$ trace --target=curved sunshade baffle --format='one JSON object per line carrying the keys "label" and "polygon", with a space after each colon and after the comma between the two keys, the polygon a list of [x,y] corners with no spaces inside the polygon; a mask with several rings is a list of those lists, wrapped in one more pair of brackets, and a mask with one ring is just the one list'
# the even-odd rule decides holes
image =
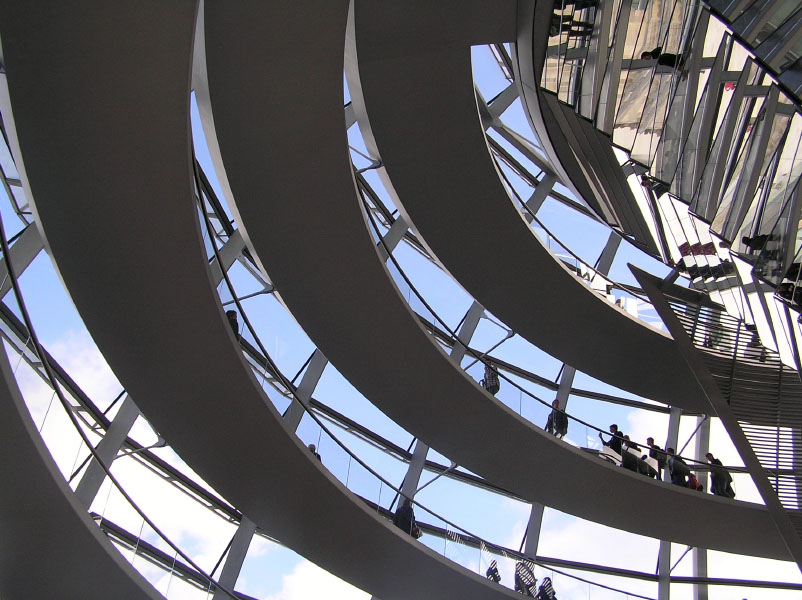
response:
{"label": "curved sunshade baffle", "polygon": [[150,585],[120,554],[79,504],[64,480],[37,431],[21,395],[4,349],[0,349],[0,437],[4,444],[3,458],[0,462],[0,476],[3,482],[0,493],[0,595],[5,598],[73,598],[105,600],[111,596],[124,600],[154,600],[163,598]]}
{"label": "curved sunshade baffle", "polygon": [[[340,577],[384,599],[427,598],[514,598],[513,593],[447,560],[393,527],[347,490],[305,448],[266,399],[233,338],[212,283],[203,250],[190,178],[189,81],[195,6],[186,2],[140,2],[130,11],[104,1],[96,2],[92,12],[29,10],[28,19],[4,17],[0,25],[19,142],[40,223],[63,280],[105,358],[148,419],[179,454],[207,482],[258,525],[292,549]],[[313,18],[284,25],[296,41],[306,35],[343,46],[347,4],[317,1]],[[298,1],[286,4],[288,13],[299,15]],[[219,26],[228,29],[234,24],[223,19]]]}
{"label": "curved sunshade baffle", "polygon": [[642,396],[698,412],[710,413],[709,404],[696,384],[669,336],[638,320],[600,296],[563,265],[534,234],[513,205],[493,163],[479,119],[472,78],[470,45],[448,44],[422,53],[417,35],[419,14],[430,14],[432,3],[420,2],[420,10],[410,10],[407,3],[354,0],[354,52],[357,60],[347,62],[349,89],[364,139],[379,154],[408,218],[427,245],[461,285],[484,306],[529,341],[555,357],[600,380]]}
{"label": "curved sunshade baffle", "polygon": [[[611,466],[548,435],[491,397],[450,360],[422,327],[393,284],[368,233],[350,168],[342,106],[342,51],[339,26],[325,24],[332,8],[309,15],[293,7],[254,2],[239,10],[220,3],[206,4],[205,49],[208,91],[197,95],[207,134],[214,133],[224,165],[215,165],[232,190],[240,225],[285,303],[316,345],[349,381],[391,418],[432,447],[473,472],[518,495],[597,522],[662,539],[742,553],[788,558],[784,545],[771,531],[771,521],[763,507],[743,502],[729,502],[651,480]],[[454,13],[440,23],[455,36],[465,21],[478,30],[484,13]],[[744,527],[734,535],[729,525],[736,521]],[[412,11],[426,3],[403,4]],[[252,56],[269,57],[259,62]]]}

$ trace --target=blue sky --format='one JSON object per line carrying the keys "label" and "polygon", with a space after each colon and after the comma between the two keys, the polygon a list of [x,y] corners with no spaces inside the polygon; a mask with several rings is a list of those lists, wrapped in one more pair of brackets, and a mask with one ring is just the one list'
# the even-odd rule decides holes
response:
{"label": "blue sky", "polygon": [[[101,407],[107,406],[121,388],[93,345],[46,255],[42,253],[20,278],[25,301],[44,344]],[[542,554],[651,571],[655,567],[657,542],[587,522],[547,508],[540,548]],[[233,527],[187,504],[181,495],[153,483],[153,478],[131,459],[115,461],[114,471],[141,493],[137,498],[152,511],[202,566],[211,568],[233,532]],[[443,478],[423,490],[417,499],[424,505],[492,542],[518,548],[530,509],[526,505]],[[325,587],[327,598],[360,598],[366,595],[341,584],[288,549],[261,540],[256,542],[245,564],[238,589],[253,596],[291,600]],[[242,303],[276,364],[292,377],[315,348],[292,317],[273,295],[259,295]],[[450,327],[455,327],[472,300],[445,274],[404,244],[400,245],[395,256],[422,295]],[[384,416],[331,366],[327,367],[314,396],[406,448],[413,437]],[[65,473],[70,471],[84,453],[57,409],[49,410],[51,394],[22,364],[19,373],[30,409]],[[574,253],[592,265],[607,240],[607,229],[551,200],[537,216]],[[665,437],[666,422],[664,416],[571,397],[568,412],[604,428],[616,421],[636,439]],[[317,443],[325,465],[352,488],[375,500],[390,492],[361,470],[306,416],[297,432],[304,441]],[[497,348],[496,355],[549,378],[557,377],[559,362],[517,336]],[[799,582],[797,568],[771,562],[712,556],[711,575],[766,577],[766,571]],[[475,82],[488,101],[507,85],[487,48],[473,49]],[[399,485],[406,467],[365,443],[344,435],[350,448],[390,481]],[[504,384],[497,398],[542,426],[548,411]],[[142,525],[106,485],[92,509],[107,511],[133,531]],[[624,242],[613,267],[612,277],[632,282],[625,263],[635,262],[655,271],[666,270]],[[484,569],[480,552],[447,545],[442,540],[425,536],[421,541],[473,568]],[[196,107],[192,104],[192,126],[197,158],[223,200],[203,138]],[[195,597],[161,572],[135,561],[145,574],[174,597]],[[485,349],[504,337],[505,329],[484,319],[471,344]],[[229,272],[239,295],[258,290],[255,280],[238,264]],[[531,139],[532,134],[517,102],[502,117],[510,127]],[[578,372],[574,386],[632,397]],[[558,578],[564,589],[592,598],[620,597]],[[597,436],[574,424],[569,430],[569,440],[580,445]],[[0,205],[9,236],[20,226],[7,201]],[[615,581],[610,584],[655,595],[652,584]],[[548,402],[555,393],[528,383],[523,386]],[[147,444],[155,435],[141,422],[134,431]],[[349,142],[364,153],[357,127],[350,129]],[[612,555],[603,551],[612,541],[627,551]],[[179,466],[181,460],[166,449],[159,453]],[[502,563],[504,582],[511,583],[510,564]],[[731,591],[711,593],[711,598],[735,598]],[[783,593],[760,593],[761,598],[791,598]],[[479,380],[482,366],[476,364],[468,373]],[[676,572],[690,573],[687,557]],[[380,190],[377,176],[368,172],[367,178]],[[687,589],[679,587],[675,597],[687,598]],[[720,430],[715,437],[723,446],[726,437]],[[429,457],[449,463],[433,451]],[[611,580],[586,573],[588,579]],[[230,297],[221,285],[223,302]],[[746,494],[748,483],[736,486]],[[433,475],[424,473],[423,484]],[[682,432],[689,435],[689,423]]]}

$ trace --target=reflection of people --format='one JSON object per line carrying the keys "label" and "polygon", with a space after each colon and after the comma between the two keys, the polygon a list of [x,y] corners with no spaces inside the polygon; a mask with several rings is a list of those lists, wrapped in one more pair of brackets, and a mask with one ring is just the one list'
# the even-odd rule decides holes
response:
{"label": "reflection of people", "polygon": [[603,444],[616,452],[620,455],[622,452],[622,443],[624,439],[623,433],[618,430],[617,424],[612,424],[609,428],[610,433],[612,436],[609,441],[605,441],[602,436],[603,434],[599,431],[599,438]]}
{"label": "reflection of people", "polygon": [[549,31],[549,37],[558,36],[561,32],[570,36],[576,36],[583,37],[591,35],[593,30],[593,24],[589,22],[579,21],[575,21],[572,15],[554,14],[551,17],[551,21]]}
{"label": "reflection of people", "polygon": [[678,69],[681,68],[683,54],[663,53],[661,47],[656,47],[649,51],[645,51],[641,53],[641,60],[657,60],[657,64],[661,66],[666,66]]}
{"label": "reflection of people", "polygon": [[308,448],[313,455],[320,461],[321,461],[321,457],[319,453],[316,451],[316,447],[315,444],[310,444],[309,443]]}
{"label": "reflection of people", "polygon": [[747,236],[743,236],[741,241],[746,248],[751,252],[756,252],[761,250],[768,240],[774,239],[770,234],[761,234],[751,237]]}
{"label": "reflection of people", "polygon": [[562,4],[562,7],[573,5],[575,11],[582,10],[598,6],[598,0],[562,0],[561,4],[560,0],[556,0],[555,5],[558,9]]}
{"label": "reflection of people", "polygon": [[789,301],[793,299],[794,289],[794,285],[789,282],[782,282],[777,288],[776,293],[781,297]]}
{"label": "reflection of people", "polygon": [[568,425],[568,418],[565,412],[561,411],[559,407],[559,402],[556,398],[552,403],[552,410],[549,414],[545,428],[546,432],[550,433],[559,438],[566,436]]}
{"label": "reflection of people", "polygon": [[498,570],[497,561],[495,559],[491,561],[490,565],[486,571],[486,578],[500,585],[501,577]]}
{"label": "reflection of people", "polygon": [[404,498],[402,505],[397,509],[393,519],[393,524],[403,531],[416,539],[420,537],[421,533],[416,523],[410,498]]}
{"label": "reflection of people", "polygon": [[641,184],[653,193],[658,198],[669,191],[670,185],[646,174],[642,174],[641,177]]}

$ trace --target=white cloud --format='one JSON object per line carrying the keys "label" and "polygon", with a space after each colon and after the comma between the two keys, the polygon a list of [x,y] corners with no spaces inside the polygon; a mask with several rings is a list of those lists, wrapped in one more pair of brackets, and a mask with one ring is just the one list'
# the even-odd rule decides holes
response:
{"label": "white cloud", "polygon": [[57,339],[47,344],[47,348],[50,353],[81,388],[91,398],[100,406],[105,406],[117,396],[122,388],[102,355],[87,332],[67,331]]}
{"label": "white cloud", "polygon": [[[136,495],[136,500],[155,521],[204,568],[209,569],[217,560],[234,532],[234,526],[221,520],[130,459],[122,459],[114,464],[114,471]],[[647,571],[654,571],[657,541],[580,520],[551,510],[546,510],[539,553],[587,562],[596,562]],[[83,389],[93,398],[111,401],[122,388],[87,334],[71,332],[49,344],[50,351]],[[23,363],[16,374],[36,424],[40,425],[50,405],[44,433],[51,450],[60,458],[62,470],[68,473],[75,460],[77,438],[56,400],[51,404],[52,390]],[[295,600],[319,596],[324,589],[326,597],[341,600],[366,599],[370,596],[303,559],[281,577],[281,590],[266,600]],[[711,575],[726,577],[750,577],[780,581],[799,580],[793,564],[712,553],[709,560]],[[95,510],[106,512],[106,516],[136,534],[143,522],[115,493],[107,495],[108,487],[104,487],[96,501]],[[627,418],[628,430],[635,439],[642,440],[651,434],[661,444],[667,428],[667,416],[648,411],[632,411]],[[169,583],[171,598],[199,598],[197,590],[191,589],[139,558],[133,563],[164,591]],[[731,588],[711,588],[710,599],[760,598],[783,600],[790,599],[794,593],[763,590],[735,590]],[[742,464],[723,427],[714,419],[711,435],[711,449],[727,464]],[[506,509],[515,511],[517,519],[505,543],[508,547],[518,547],[529,517],[528,506],[510,501]],[[557,575],[555,582],[558,592],[566,596],[587,594],[587,585]],[[655,586],[647,583],[614,579],[609,584],[653,596]],[[272,560],[264,557],[276,547],[257,537],[252,543],[248,559]],[[512,583],[514,561],[498,560],[504,584]],[[684,419],[680,437],[683,443],[695,426],[694,419]],[[686,598],[691,586],[675,586],[671,596]],[[748,486],[737,484],[739,498],[752,499]],[[154,439],[139,421],[136,427],[143,438]],[[678,568],[678,573],[689,570],[690,554]],[[597,588],[591,588],[591,597],[607,597]],[[602,582],[608,578],[592,574],[581,575]],[[541,570],[537,577],[552,575],[546,570]],[[683,549],[675,545],[675,560]],[[12,367],[17,357],[11,352]],[[470,566],[478,568],[475,559]]]}
{"label": "white cloud", "polygon": [[308,600],[309,598],[324,597],[328,600],[367,600],[370,595],[354,587],[308,561],[304,560],[297,564],[291,572],[282,577],[282,588],[277,594],[269,596],[264,600]]}

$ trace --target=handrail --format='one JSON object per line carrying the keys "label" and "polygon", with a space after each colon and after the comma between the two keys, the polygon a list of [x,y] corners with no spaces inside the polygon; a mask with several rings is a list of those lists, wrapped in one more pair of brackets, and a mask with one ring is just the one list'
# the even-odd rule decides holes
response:
{"label": "handrail", "polygon": [[[384,241],[365,199],[363,195],[362,202],[375,233],[387,255],[405,282],[428,311],[436,318],[453,340],[458,340],[456,332],[447,325],[436,313],[426,301],[409,279]],[[554,410],[550,403],[535,395],[501,373],[500,377],[522,393],[543,405],[550,410]],[[563,410],[556,409],[562,414],[587,427],[605,435],[610,435],[610,433]],[[483,354],[478,353],[472,348],[465,346],[466,352],[483,364],[487,364],[488,360]],[[707,467],[707,463],[691,458],[675,454],[675,457]],[[642,447],[650,448],[647,444],[630,440],[629,443]],[[457,341],[451,343],[462,343]],[[664,450],[660,452],[665,454]]]}
{"label": "handrail", "polygon": [[512,185],[508,177],[500,167],[498,171],[507,185],[507,187],[524,209],[541,228],[545,231],[548,236],[557,242],[562,249],[569,254],[579,263],[583,264],[588,270],[593,272],[595,277],[599,277],[611,285],[612,288],[622,291],[640,300],[646,304],[651,305],[651,302],[644,296],[631,291],[619,283],[611,279],[606,275],[598,271],[595,267],[591,267],[588,263],[577,255],[569,248],[545,226],[518,193]]}
{"label": "handrail", "polygon": [[204,571],[157,526],[134,501],[111,471],[89,439],[87,434],[80,425],[76,416],[65,396],[58,382],[53,369],[35,330],[21,292],[14,267],[11,260],[2,215],[0,215],[0,248],[10,281],[23,321],[29,332],[34,351],[39,357],[48,379],[51,383],[57,398],[83,443],[109,479],[126,501],[152,530],[175,552],[204,578],[219,588],[228,596],[233,599],[237,598],[233,591],[221,585]]}
{"label": "handrail", "polygon": [[[382,476],[356,455],[336,436],[326,426],[298,395],[295,388],[276,365],[263,345],[239,299],[228,274],[225,270],[221,270],[224,281],[242,317],[244,325],[250,333],[271,370],[289,395],[297,402],[308,416],[353,460],[391,490],[406,498],[401,489]],[[461,526],[456,524],[418,502],[413,498],[408,498],[412,503],[431,515],[463,534],[478,539],[490,546],[496,546]],[[212,239],[214,239],[214,231],[211,226],[211,222],[203,204],[206,195],[199,183],[197,176],[198,167],[194,166],[195,182],[199,192],[198,197],[200,202],[205,226]],[[219,250],[216,244],[212,243],[213,252],[220,265],[220,259]],[[526,559],[533,564],[542,566],[537,560]],[[619,593],[634,595],[622,590],[615,590]],[[374,216],[370,212],[372,221]],[[570,575],[566,575],[573,578],[577,577]]]}

